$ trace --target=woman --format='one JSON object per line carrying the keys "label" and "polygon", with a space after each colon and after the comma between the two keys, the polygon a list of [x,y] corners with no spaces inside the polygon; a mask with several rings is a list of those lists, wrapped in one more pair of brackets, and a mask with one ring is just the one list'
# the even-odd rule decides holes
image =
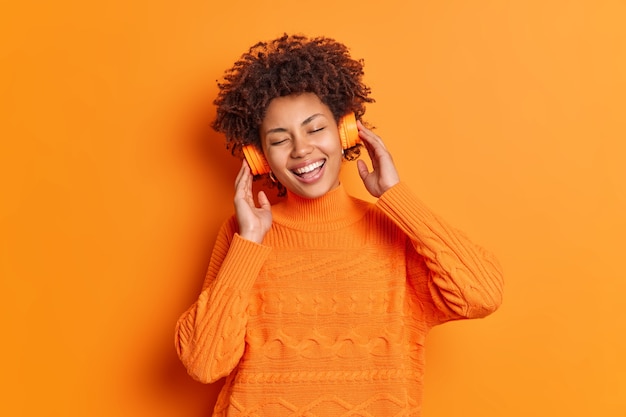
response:
{"label": "woman", "polygon": [[450,320],[485,317],[498,308],[502,297],[502,274],[496,260],[429,210],[400,179],[392,159],[380,138],[358,121],[358,134],[372,162],[372,171],[359,159],[357,169],[367,191],[378,200],[374,204],[351,197],[338,180],[343,159],[357,156],[359,146],[341,149],[337,121],[351,111],[360,119],[371,90],[362,82],[363,62],[351,59],[345,46],[330,39],[287,36],[253,46],[226,74],[216,101],[218,111],[213,127],[226,135],[228,146],[237,154],[244,145],[254,145],[264,155],[271,170],[269,175],[286,197],[274,206],[261,191],[256,205],[252,191],[253,176],[245,159],[235,181],[235,214],[223,226],[217,238],[203,288],[196,302],[180,317],[176,330],[176,350],[191,376],[207,384],[226,376],[213,416],[420,416],[424,367],[424,340],[430,328]]}

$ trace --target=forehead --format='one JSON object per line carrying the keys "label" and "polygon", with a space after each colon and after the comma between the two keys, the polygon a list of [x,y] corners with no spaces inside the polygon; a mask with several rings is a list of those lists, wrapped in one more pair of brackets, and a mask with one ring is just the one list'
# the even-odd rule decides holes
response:
{"label": "forehead", "polygon": [[321,114],[327,116],[332,114],[329,108],[320,100],[318,96],[313,93],[304,93],[300,94],[284,96],[275,98],[269,104],[262,122],[262,126],[288,124],[295,123],[299,123],[305,120],[314,114]]}

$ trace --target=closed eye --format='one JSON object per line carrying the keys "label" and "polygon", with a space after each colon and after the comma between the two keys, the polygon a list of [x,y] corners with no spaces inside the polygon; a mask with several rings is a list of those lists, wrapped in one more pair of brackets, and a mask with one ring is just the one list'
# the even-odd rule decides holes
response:
{"label": "closed eye", "polygon": [[287,139],[282,139],[284,140],[279,140],[271,143],[271,146],[274,146],[283,144],[287,142],[289,140]]}

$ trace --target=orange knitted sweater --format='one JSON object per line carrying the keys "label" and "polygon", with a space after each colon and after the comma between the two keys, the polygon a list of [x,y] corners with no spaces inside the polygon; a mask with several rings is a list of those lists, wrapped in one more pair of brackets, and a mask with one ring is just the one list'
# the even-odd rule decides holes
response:
{"label": "orange knitted sweater", "polygon": [[235,217],[223,224],[214,247],[203,289],[197,300],[179,319],[176,329],[176,349],[189,374],[200,381],[209,383],[227,376],[212,416],[320,416],[420,416],[424,366],[424,339],[432,326],[454,319],[483,317],[494,311],[501,303],[503,282],[499,265],[493,257],[444,222],[421,203],[402,182],[385,192],[375,204],[350,197],[342,186],[313,201],[291,194],[282,202],[272,207],[273,223],[261,246],[238,236]]}

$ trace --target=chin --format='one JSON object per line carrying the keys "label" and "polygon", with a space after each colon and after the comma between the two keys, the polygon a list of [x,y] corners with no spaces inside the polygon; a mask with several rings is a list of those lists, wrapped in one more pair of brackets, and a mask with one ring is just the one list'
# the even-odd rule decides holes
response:
{"label": "chin", "polygon": [[304,187],[300,186],[294,187],[286,187],[289,191],[303,198],[312,199],[320,198],[337,187],[338,187],[339,183],[331,185],[324,185],[320,184],[315,186],[308,186]]}

